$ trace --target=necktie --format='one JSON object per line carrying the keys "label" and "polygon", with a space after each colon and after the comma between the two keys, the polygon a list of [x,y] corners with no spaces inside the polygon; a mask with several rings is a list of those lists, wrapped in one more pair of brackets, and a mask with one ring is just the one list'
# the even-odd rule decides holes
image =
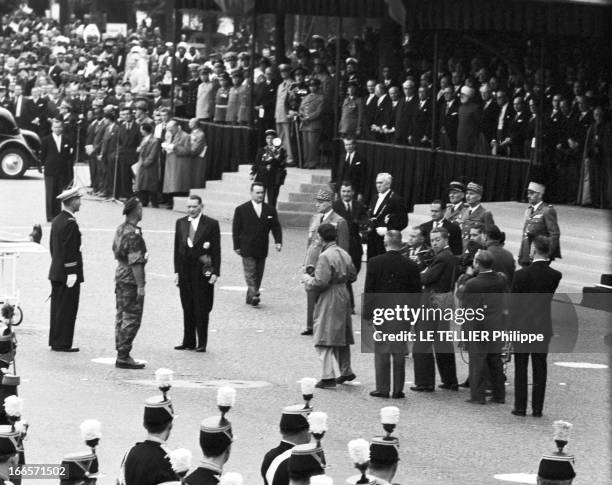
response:
{"label": "necktie", "polygon": [[347,202],[346,204],[346,208],[348,213],[351,213],[351,206],[350,202]]}
{"label": "necktie", "polygon": [[323,213],[320,217],[320,223],[322,223],[324,218],[324,214]]}
{"label": "necktie", "polygon": [[529,208],[529,215],[530,217],[533,216],[534,212],[534,208],[535,207],[531,206]]}
{"label": "necktie", "polygon": [[195,231],[191,219],[189,222],[189,227],[188,238],[193,244],[193,242],[195,235]]}
{"label": "necktie", "polygon": [[469,209],[469,215],[471,215],[473,211],[473,209]]}

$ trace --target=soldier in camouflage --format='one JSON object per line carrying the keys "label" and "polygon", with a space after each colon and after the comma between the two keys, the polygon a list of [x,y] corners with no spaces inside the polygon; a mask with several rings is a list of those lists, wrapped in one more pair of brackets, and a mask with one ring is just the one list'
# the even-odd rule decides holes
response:
{"label": "soldier in camouflage", "polygon": [[115,275],[116,291],[116,309],[115,334],[117,354],[115,366],[119,368],[130,369],[144,369],[145,364],[135,361],[130,355],[132,344],[141,324],[145,291],[145,274],[144,267],[147,261],[147,251],[141,229],[137,224],[142,220],[142,204],[138,198],[132,197],[125,204],[123,210],[126,220],[117,228],[112,247],[114,255],[118,263]]}

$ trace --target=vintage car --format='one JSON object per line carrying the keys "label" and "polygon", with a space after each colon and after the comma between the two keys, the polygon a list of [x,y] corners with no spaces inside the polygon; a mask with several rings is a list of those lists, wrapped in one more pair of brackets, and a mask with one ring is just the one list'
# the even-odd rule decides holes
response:
{"label": "vintage car", "polygon": [[0,178],[18,178],[22,177],[28,168],[36,168],[40,169],[41,165],[39,158],[39,154],[41,142],[39,136],[34,132],[27,130],[23,130],[18,127],[11,112],[6,109],[0,107]]}

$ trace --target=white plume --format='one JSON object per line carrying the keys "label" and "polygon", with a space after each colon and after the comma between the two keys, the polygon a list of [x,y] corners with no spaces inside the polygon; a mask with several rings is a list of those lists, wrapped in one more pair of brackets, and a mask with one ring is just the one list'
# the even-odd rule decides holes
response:
{"label": "white plume", "polygon": [[348,448],[349,454],[354,464],[362,464],[367,463],[370,459],[369,442],[364,439],[360,438],[360,439],[351,440],[348,444]]}
{"label": "white plume", "polygon": [[155,371],[155,376],[158,387],[170,385],[172,384],[173,376],[173,371],[169,369],[164,368],[160,368]]}
{"label": "white plume", "polygon": [[225,386],[219,388],[217,394],[217,406],[226,406],[233,407],[235,403],[236,395],[236,391],[233,387]]}
{"label": "white plume", "polygon": [[557,440],[569,441],[569,437],[573,426],[571,423],[560,420],[558,420],[553,422],[554,435],[554,439]]}
{"label": "white plume", "polygon": [[309,414],[308,419],[309,427],[311,433],[321,433],[327,431],[328,427],[327,426],[327,414],[323,412],[316,412],[316,411]]}
{"label": "white plume", "polygon": [[301,393],[304,395],[312,395],[317,381],[315,378],[307,377],[305,377],[300,380],[301,389]]}
{"label": "white plume", "polygon": [[82,438],[85,441],[96,439],[100,439],[102,435],[101,434],[101,424],[98,420],[92,419],[85,419],[80,425],[80,430]]}
{"label": "white plume", "polygon": [[398,424],[400,416],[400,411],[398,407],[392,406],[384,407],[380,410],[381,419],[381,424]]}
{"label": "white plume", "polygon": [[219,485],[243,485],[244,483],[243,477],[240,473],[232,472],[227,472],[222,475],[220,480]]}
{"label": "white plume", "polygon": [[22,419],[15,423],[15,431],[21,434],[21,435],[25,435],[27,432],[29,425],[26,420]]}
{"label": "white plume", "polygon": [[321,475],[316,475],[311,477],[310,480],[310,485],[333,485],[333,479],[329,476],[323,474]]}
{"label": "white plume", "polygon": [[190,450],[183,448],[179,448],[170,452],[168,456],[172,467],[175,473],[179,474],[187,472],[191,468],[192,462],[192,454]]}
{"label": "white plume", "polygon": [[4,406],[6,414],[13,417],[20,417],[23,412],[23,406],[24,402],[22,398],[12,395],[5,398],[4,402]]}

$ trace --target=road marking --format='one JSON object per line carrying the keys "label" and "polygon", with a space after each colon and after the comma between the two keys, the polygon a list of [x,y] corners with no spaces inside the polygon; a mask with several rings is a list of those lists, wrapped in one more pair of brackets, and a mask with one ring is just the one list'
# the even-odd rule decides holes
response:
{"label": "road marking", "polygon": [[497,474],[493,477],[498,480],[516,483],[526,484],[533,485],[537,484],[537,474],[519,473],[511,473],[507,474]]}
{"label": "road marking", "polygon": [[[271,383],[264,381],[230,380],[198,380],[174,379],[172,382],[172,387],[176,388],[197,389],[216,389],[220,387],[227,386],[244,389],[268,387],[272,385]],[[158,384],[155,379],[126,379],[125,382],[145,386],[158,387]]]}
{"label": "road marking", "polygon": [[573,368],[592,369],[607,369],[609,365],[584,362],[555,362],[554,364],[558,366],[565,367]]}

